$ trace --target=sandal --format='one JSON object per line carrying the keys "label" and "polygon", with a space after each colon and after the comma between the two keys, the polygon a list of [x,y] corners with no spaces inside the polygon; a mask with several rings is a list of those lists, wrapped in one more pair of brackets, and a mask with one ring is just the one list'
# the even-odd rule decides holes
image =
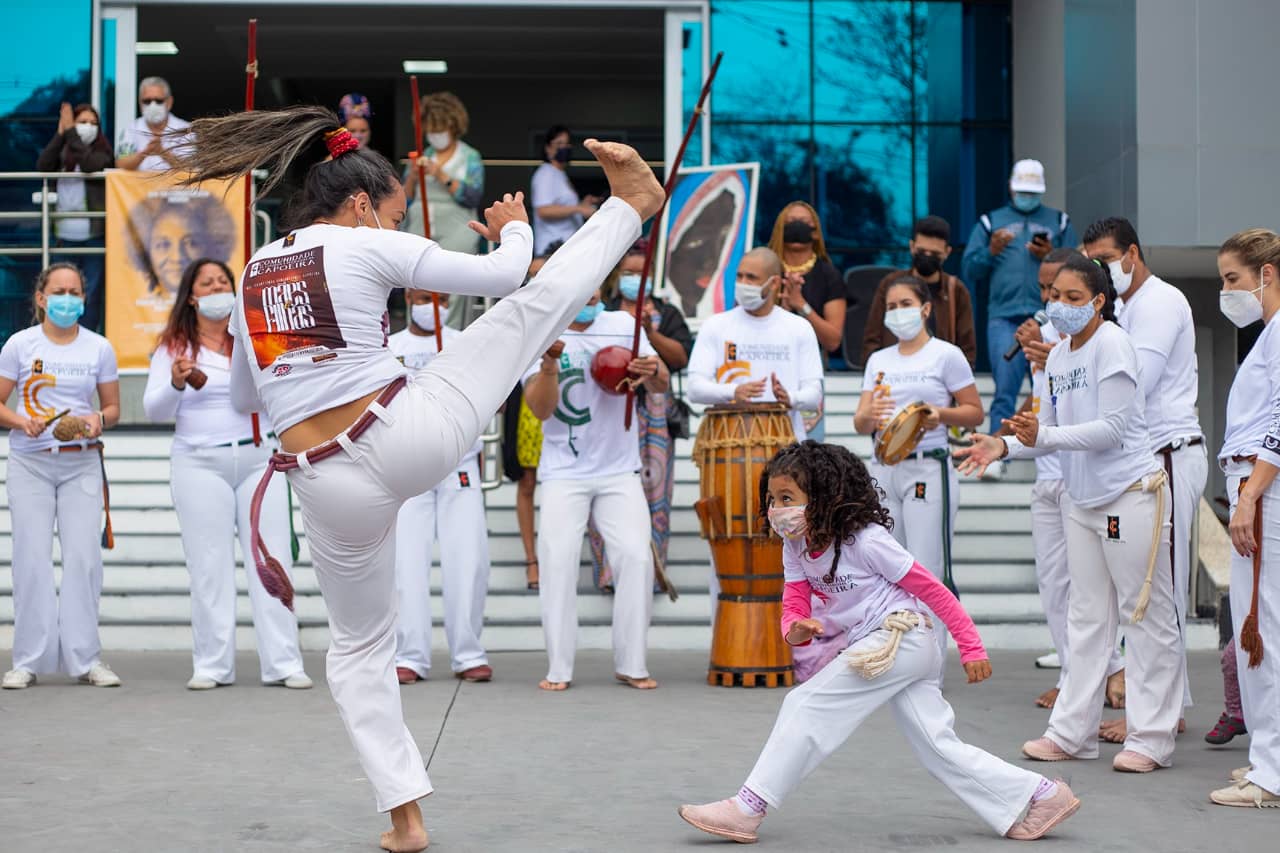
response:
{"label": "sandal", "polygon": [[[527,589],[531,591],[537,591],[540,589],[537,569],[539,562],[536,558],[531,560],[526,560],[526,577]],[[534,572],[535,577],[530,579],[529,567],[535,567]]]}

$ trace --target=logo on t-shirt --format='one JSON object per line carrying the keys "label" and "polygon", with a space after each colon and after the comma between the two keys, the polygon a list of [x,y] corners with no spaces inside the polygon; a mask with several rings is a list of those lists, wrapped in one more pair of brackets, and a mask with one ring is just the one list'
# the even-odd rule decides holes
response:
{"label": "logo on t-shirt", "polygon": [[[570,393],[572,388],[585,383],[585,372],[583,368],[578,367],[560,371],[560,399],[553,416],[568,426],[568,447],[576,458],[580,454],[575,444],[574,427],[584,426],[592,420],[589,407],[579,408],[570,401]],[[566,354],[562,358],[562,363],[568,360]]]}
{"label": "logo on t-shirt", "polygon": [[283,355],[300,350],[315,349],[343,349],[347,346],[337,322],[324,270],[322,246],[289,255],[255,261],[250,265],[243,292],[246,326],[251,338],[259,369],[265,369]]}
{"label": "logo on t-shirt", "polygon": [[926,501],[927,483],[923,482],[916,482],[914,485],[914,499],[918,501]]}
{"label": "logo on t-shirt", "polygon": [[471,484],[468,471],[458,471],[457,473],[460,487],[465,488],[469,488]]}
{"label": "logo on t-shirt", "polygon": [[1113,541],[1120,541],[1120,521],[1119,516],[1109,515],[1107,518],[1107,539]]}
{"label": "logo on t-shirt", "polygon": [[725,341],[724,363],[716,370],[715,375],[717,382],[726,384],[749,380],[751,370],[750,362],[738,359],[738,345],[731,341]]}

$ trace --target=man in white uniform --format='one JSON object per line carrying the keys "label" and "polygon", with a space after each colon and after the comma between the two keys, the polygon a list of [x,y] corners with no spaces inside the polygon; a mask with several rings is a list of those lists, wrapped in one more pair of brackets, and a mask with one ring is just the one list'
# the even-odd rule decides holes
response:
{"label": "man in white uniform", "polygon": [[[470,682],[486,682],[493,676],[480,640],[490,569],[490,563],[479,457],[483,446],[478,441],[450,475],[426,492],[405,502],[398,512],[396,530],[396,568],[398,607],[396,666],[398,679],[403,685],[427,678],[430,667],[431,635],[430,573],[432,545],[439,543],[445,630],[454,676]],[[416,372],[436,358],[435,316],[430,291],[406,290],[405,296],[411,320],[408,328],[389,337],[389,348],[405,366]],[[461,332],[444,325],[441,330],[445,347]],[[439,294],[442,318],[449,301],[447,294]]]}
{"label": "man in white uniform", "polygon": [[[1181,291],[1149,272],[1134,227],[1124,218],[1107,218],[1089,225],[1082,242],[1087,256],[1108,266],[1122,304],[1116,315],[1119,323],[1130,336],[1138,356],[1140,376],[1146,399],[1146,420],[1153,450],[1170,481],[1173,503],[1171,545],[1173,577],[1165,580],[1172,583],[1180,632],[1184,687],[1183,707],[1190,707],[1192,702],[1185,673],[1190,571],[1194,562],[1190,553],[1191,533],[1207,478],[1208,462],[1197,411],[1198,377],[1194,322],[1189,304]],[[1119,720],[1108,722],[1109,740],[1124,740],[1124,722]],[[1185,719],[1178,728],[1185,729]]]}
{"label": "man in white uniform", "polygon": [[158,77],[147,77],[140,83],[138,98],[141,116],[120,132],[116,149],[116,166],[125,170],[165,171],[175,166],[193,140],[190,134],[180,133],[190,127],[190,123],[172,115],[173,98],[170,87],[165,79]]}
{"label": "man in white uniform", "polygon": [[789,408],[797,442],[807,438],[801,412],[817,410],[823,398],[823,371],[819,345],[812,326],[800,316],[775,307],[784,269],[776,253],[762,246],[745,253],[738,266],[735,288],[736,308],[708,318],[700,328],[689,362],[689,400],[697,404],[756,403],[780,402]]}

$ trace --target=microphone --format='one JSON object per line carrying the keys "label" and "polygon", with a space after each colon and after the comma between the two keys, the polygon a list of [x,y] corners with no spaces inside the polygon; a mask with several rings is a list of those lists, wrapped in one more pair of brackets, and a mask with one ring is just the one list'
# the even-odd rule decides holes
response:
{"label": "microphone", "polygon": [[[1021,344],[1015,340],[1012,346],[1004,353],[1003,357],[1005,361],[1011,361],[1022,348]],[[1033,318],[1038,324],[1043,325],[1048,322],[1048,315],[1042,310],[1036,312]]]}

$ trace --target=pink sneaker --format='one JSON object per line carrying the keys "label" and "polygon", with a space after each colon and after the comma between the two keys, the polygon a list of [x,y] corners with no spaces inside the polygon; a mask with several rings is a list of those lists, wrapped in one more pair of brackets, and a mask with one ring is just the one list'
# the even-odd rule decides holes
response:
{"label": "pink sneaker", "polygon": [[1053,795],[1031,803],[1023,819],[1017,823],[1006,833],[1006,837],[1016,840],[1034,840],[1039,839],[1060,823],[1074,814],[1079,808],[1081,803],[1064,781],[1056,780],[1057,789]]}
{"label": "pink sneaker", "polygon": [[759,839],[756,832],[765,815],[744,815],[736,804],[730,799],[703,805],[684,805],[679,808],[679,816],[693,826],[708,833],[740,843],[754,843]]}
{"label": "pink sneaker", "polygon": [[1113,769],[1120,772],[1145,773],[1160,769],[1160,765],[1155,760],[1138,752],[1126,749],[1118,753],[1113,760]]}
{"label": "pink sneaker", "polygon": [[1056,743],[1047,737],[1041,737],[1023,744],[1022,751],[1025,756],[1034,760],[1049,762],[1071,760],[1075,757],[1067,753]]}

